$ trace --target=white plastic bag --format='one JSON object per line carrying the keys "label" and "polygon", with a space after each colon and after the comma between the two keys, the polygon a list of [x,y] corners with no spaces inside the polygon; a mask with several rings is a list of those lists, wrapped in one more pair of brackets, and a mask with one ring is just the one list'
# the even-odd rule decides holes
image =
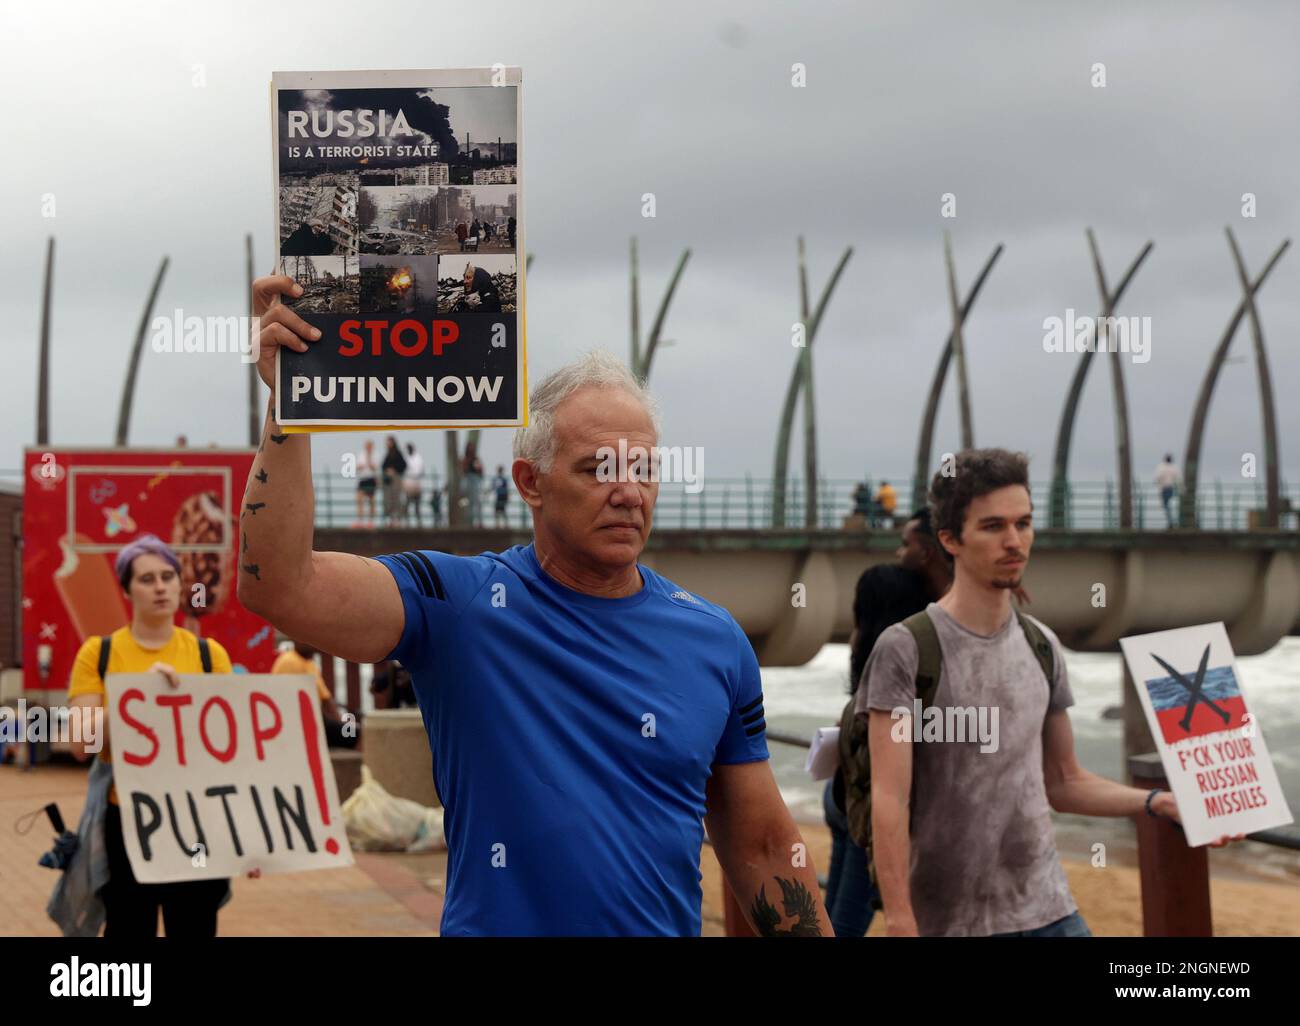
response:
{"label": "white plastic bag", "polygon": [[375,781],[364,763],[361,768],[362,783],[340,807],[350,844],[355,850],[423,852],[442,850],[446,847],[443,831],[443,810],[425,807],[414,801],[393,796]]}

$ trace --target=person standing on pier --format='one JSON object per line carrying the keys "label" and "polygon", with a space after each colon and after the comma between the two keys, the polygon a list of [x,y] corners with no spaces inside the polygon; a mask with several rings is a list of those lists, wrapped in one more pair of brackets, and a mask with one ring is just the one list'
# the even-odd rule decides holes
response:
{"label": "person standing on pier", "polygon": [[1174,516],[1172,506],[1181,483],[1181,475],[1174,462],[1172,454],[1166,454],[1161,463],[1157,466],[1154,477],[1156,486],[1159,490],[1162,504],[1166,517],[1168,527],[1172,528],[1174,524]]}
{"label": "person standing on pier", "polygon": [[[592,354],[539,382],[529,400],[531,424],[515,433],[512,481],[533,518],[533,543],[469,558],[424,550],[371,558],[312,550],[311,506],[300,498],[311,489],[310,435],[282,433],[270,409],[246,500],[260,504],[241,524],[246,560],[260,570],[239,575],[240,602],[295,638],[358,663],[397,659],[410,671],[430,742],[450,855],[442,935],[698,935],[701,928],[700,856],[705,829],[729,885],[752,928],[761,935],[823,936],[831,933],[811,859],[776,785],[768,760],[759,667],[747,638],[727,611],[687,591],[638,562],[652,526],[658,482],[635,475],[601,475],[602,450],[658,445],[653,401],[622,363],[609,354]],[[255,311],[261,318],[259,374],[271,385],[278,346],[304,351],[314,330],[278,300],[295,288],[286,276],[268,276],[253,282]]]}

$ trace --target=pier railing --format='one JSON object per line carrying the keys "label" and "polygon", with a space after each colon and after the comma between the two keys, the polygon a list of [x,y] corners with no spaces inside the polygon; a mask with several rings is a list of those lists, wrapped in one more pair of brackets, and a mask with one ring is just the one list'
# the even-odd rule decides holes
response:
{"label": "pier railing", "polygon": [[[804,527],[805,487],[802,480],[794,477],[787,483],[783,524],[773,523],[774,490],[772,478],[711,476],[696,484],[661,482],[654,516],[657,529],[758,529]],[[910,479],[886,477],[898,497],[892,517],[875,499],[881,478],[873,480],[866,494],[858,489],[862,482],[845,479],[826,479],[818,482],[818,527],[823,529],[889,527],[909,513]],[[1245,530],[1253,526],[1251,513],[1265,508],[1265,485],[1255,481],[1212,481],[1199,487],[1196,498],[1197,525],[1203,530]],[[1119,495],[1110,481],[1079,481],[1068,486],[1065,508],[1065,528],[1081,530],[1119,529]],[[333,473],[315,474],[316,522],[319,527],[344,528],[358,524],[356,480]],[[449,500],[441,475],[427,474],[420,484],[419,526],[447,526]],[[1134,528],[1158,530],[1169,526],[1157,488],[1152,485],[1135,487]],[[486,493],[486,487],[479,504],[479,526],[531,527],[528,511],[511,484],[503,524],[496,521],[492,496]],[[1283,527],[1300,527],[1300,487],[1288,486],[1283,489]],[[1049,502],[1050,482],[1031,482],[1033,501],[1045,526]],[[390,524],[381,488],[375,498],[375,526]],[[436,521],[431,497],[434,488],[441,490]],[[1177,525],[1179,498],[1171,499],[1170,510]],[[463,494],[451,498],[468,511],[468,498]],[[408,516],[402,522],[415,527],[415,516]]]}
{"label": "pier railing", "polygon": [[[803,479],[793,476],[786,485],[783,522],[774,523],[774,480],[747,475],[740,477],[705,477],[697,483],[661,482],[654,521],[657,529],[743,529],[798,528],[804,525],[806,490]],[[317,527],[330,528],[404,525],[447,527],[449,504],[454,501],[468,512],[468,495],[447,496],[444,476],[431,470],[422,476],[417,518],[386,510],[382,486],[376,490],[373,522],[366,525],[357,510],[358,481],[336,472],[317,471],[313,476]],[[910,512],[911,479],[884,475],[859,481],[848,479],[823,479],[818,482],[817,525],[821,529],[889,528]],[[1195,505],[1198,528],[1226,532],[1253,528],[1252,516],[1265,510],[1265,487],[1262,480],[1212,481],[1198,487]],[[1065,528],[1079,530],[1111,530],[1119,528],[1119,494],[1112,481],[1071,481],[1065,493]],[[480,497],[478,526],[500,526],[530,530],[529,513],[511,484],[503,522],[497,523],[487,477]],[[1134,527],[1139,530],[1164,529],[1169,524],[1156,486],[1139,484],[1134,488]],[[1300,529],[1300,486],[1282,483],[1282,528]],[[1049,481],[1031,482],[1031,491],[1040,524],[1046,525],[1050,494]],[[894,515],[887,514],[876,499],[881,481],[889,481],[898,497]],[[21,470],[0,470],[0,486],[23,488]],[[1180,500],[1176,495],[1169,505],[1176,527]],[[436,517],[432,497],[435,488],[440,494]]]}

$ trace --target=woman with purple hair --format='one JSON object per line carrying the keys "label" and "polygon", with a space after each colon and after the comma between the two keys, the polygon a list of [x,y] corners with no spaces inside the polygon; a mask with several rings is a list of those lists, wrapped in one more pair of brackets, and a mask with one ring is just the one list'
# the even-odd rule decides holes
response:
{"label": "woman with purple hair", "polygon": [[[131,622],[106,637],[89,637],[78,651],[69,688],[69,705],[75,708],[99,709],[105,703],[105,675],[120,672],[161,672],[172,687],[179,687],[178,673],[232,673],[231,659],[221,644],[174,625],[181,602],[181,574],[178,556],[155,535],[142,535],[120,551],[115,562],[115,573],[132,609]],[[110,879],[97,893],[104,906],[105,937],[156,937],[160,907],[167,937],[215,937],[218,909],[229,898],[229,880],[220,879],[144,885],[136,881],[123,843],[121,816],[116,791],[110,787],[103,826]],[[99,758],[110,763],[106,717],[101,727],[103,743]],[[87,758],[86,742],[73,746],[79,759]]]}

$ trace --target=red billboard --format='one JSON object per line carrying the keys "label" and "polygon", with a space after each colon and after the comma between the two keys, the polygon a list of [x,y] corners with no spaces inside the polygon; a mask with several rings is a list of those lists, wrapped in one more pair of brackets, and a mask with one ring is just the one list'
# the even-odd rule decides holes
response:
{"label": "red billboard", "polygon": [[88,637],[107,634],[129,622],[129,606],[112,570],[117,551],[142,534],[154,534],[172,546],[181,563],[182,589],[177,624],[220,643],[229,652],[236,672],[268,672],[275,656],[273,628],[241,606],[236,596],[238,529],[237,513],[255,453],[253,449],[141,449],[26,449],[24,464],[22,617],[24,685],[27,689],[66,689],[79,645]]}

